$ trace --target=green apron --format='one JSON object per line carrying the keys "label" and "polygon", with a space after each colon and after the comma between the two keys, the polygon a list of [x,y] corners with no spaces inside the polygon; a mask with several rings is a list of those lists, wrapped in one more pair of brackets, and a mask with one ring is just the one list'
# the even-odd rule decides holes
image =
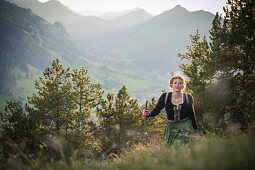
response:
{"label": "green apron", "polygon": [[188,142],[190,136],[193,135],[194,130],[193,129],[192,121],[188,118],[187,118],[180,120],[180,114],[181,106],[180,104],[178,108],[174,107],[174,120],[168,120],[166,125],[164,137],[165,143],[173,147],[177,147],[182,144]]}

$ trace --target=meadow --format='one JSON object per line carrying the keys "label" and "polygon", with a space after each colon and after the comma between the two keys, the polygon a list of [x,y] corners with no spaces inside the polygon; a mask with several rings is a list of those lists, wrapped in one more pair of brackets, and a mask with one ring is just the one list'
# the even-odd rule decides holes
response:
{"label": "meadow", "polygon": [[198,136],[193,136],[188,143],[182,145],[177,148],[172,148],[166,145],[161,141],[152,139],[147,142],[136,144],[129,148],[122,151],[121,155],[109,154],[107,158],[101,159],[77,159],[76,155],[77,151],[73,151],[73,156],[67,160],[52,161],[46,162],[40,159],[34,160],[27,164],[22,163],[19,159],[12,158],[8,160],[8,169],[39,169],[37,170],[47,169],[56,170],[67,169],[82,170],[80,169],[97,170],[110,170],[114,169],[129,170],[193,170],[216,170],[240,169],[245,170],[253,169],[253,161],[255,157],[255,140],[254,132],[251,131],[245,134],[240,131],[236,125],[231,125],[226,131],[224,135],[220,136],[215,134],[209,133],[205,135],[201,134]]}

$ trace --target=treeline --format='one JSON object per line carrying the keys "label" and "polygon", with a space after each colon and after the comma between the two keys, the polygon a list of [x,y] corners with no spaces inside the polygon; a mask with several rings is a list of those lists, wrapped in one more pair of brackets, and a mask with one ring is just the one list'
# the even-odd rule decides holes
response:
{"label": "treeline", "polygon": [[[78,159],[83,158],[103,159],[110,154],[118,154],[124,149],[131,145],[142,141],[149,138],[150,134],[160,135],[153,132],[156,131],[162,131],[160,126],[157,122],[161,117],[149,120],[145,120],[142,114],[142,108],[139,108],[137,99],[131,99],[125,86],[120,89],[117,95],[109,94],[103,97],[104,92],[100,84],[91,82],[90,78],[87,74],[88,71],[83,67],[72,71],[68,68],[64,68],[60,63],[59,59],[53,61],[52,66],[46,68],[40,80],[35,82],[35,87],[37,91],[32,97],[28,97],[28,103],[24,106],[19,102],[7,100],[7,105],[4,112],[0,112],[0,120],[2,121],[0,138],[1,143],[0,154],[1,162],[19,157],[29,164],[35,160],[40,159],[47,161],[63,160],[67,161],[75,155]],[[146,129],[145,124],[155,125],[153,129]],[[154,97],[148,106],[152,108],[155,103]]]}
{"label": "treeline", "polygon": [[180,57],[189,61],[188,64],[182,64],[180,67],[186,76],[189,77],[189,81],[187,85],[188,90],[192,93],[195,99],[195,105],[198,121],[202,130],[204,131],[213,131],[217,133],[222,133],[224,129],[230,122],[234,122],[238,123],[243,131],[246,131],[249,127],[254,126],[255,114],[255,41],[255,16],[254,12],[255,6],[255,1],[251,0],[228,0],[228,6],[224,8],[225,16],[223,18],[217,13],[212,23],[212,27],[210,30],[210,41],[207,41],[206,37],[201,38],[197,31],[197,35],[191,36],[191,45],[187,47],[188,52],[185,54],[179,54]]}

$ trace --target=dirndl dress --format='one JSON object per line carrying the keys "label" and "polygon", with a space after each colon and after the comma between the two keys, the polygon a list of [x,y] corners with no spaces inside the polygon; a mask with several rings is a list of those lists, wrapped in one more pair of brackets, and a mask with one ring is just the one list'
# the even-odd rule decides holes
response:
{"label": "dirndl dress", "polygon": [[180,117],[181,105],[179,105],[177,109],[176,105],[173,109],[174,111],[174,120],[168,120],[166,126],[164,136],[164,140],[166,144],[172,146],[172,147],[176,147],[180,146],[180,145],[188,142],[191,135],[193,135],[194,131],[194,130],[191,119],[187,118],[181,120]]}

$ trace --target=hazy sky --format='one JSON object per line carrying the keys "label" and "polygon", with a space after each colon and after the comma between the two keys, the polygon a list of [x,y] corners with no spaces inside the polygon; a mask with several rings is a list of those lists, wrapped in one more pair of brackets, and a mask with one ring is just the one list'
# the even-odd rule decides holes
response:
{"label": "hazy sky", "polygon": [[[148,12],[153,14],[157,14],[161,13],[166,10],[168,10],[174,7],[179,4],[180,5],[190,11],[203,10],[208,11],[215,14],[217,11],[221,13],[223,13],[222,7],[226,5],[226,0],[59,0],[60,2],[75,11],[84,10],[108,11],[119,11],[139,7],[144,9]],[[49,0],[38,0],[42,2],[48,1]]]}

